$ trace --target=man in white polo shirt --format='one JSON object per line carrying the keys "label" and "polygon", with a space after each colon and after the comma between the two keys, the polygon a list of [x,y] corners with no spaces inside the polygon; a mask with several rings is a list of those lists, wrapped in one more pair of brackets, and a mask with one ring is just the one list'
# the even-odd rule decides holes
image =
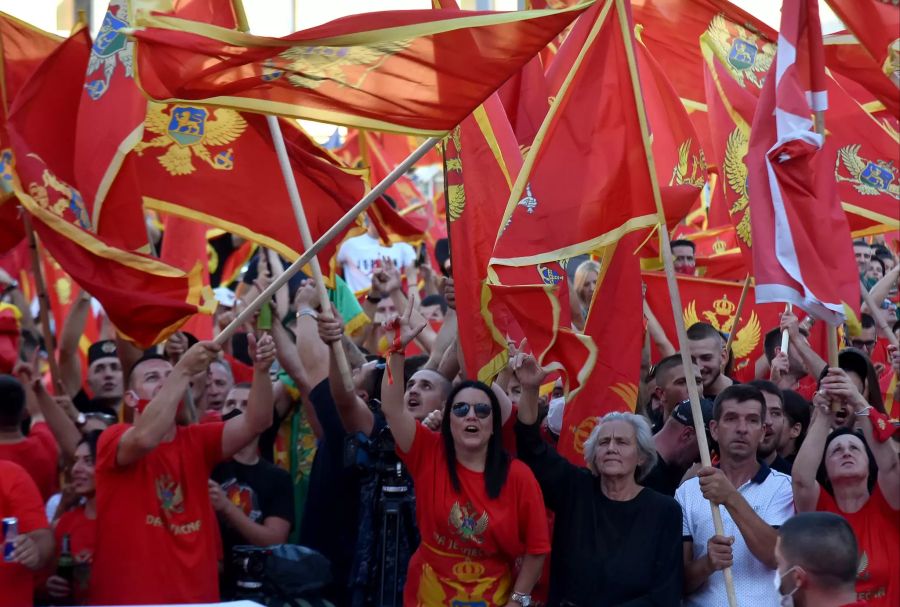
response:
{"label": "man in white polo shirt", "polygon": [[[794,514],[791,477],[773,470],[756,459],[757,448],[764,435],[766,408],[764,395],[754,386],[736,384],[726,388],[716,398],[709,427],[712,437],[718,442],[720,457],[718,467],[702,468],[698,476],[681,485],[674,496],[683,509],[684,558],[685,568],[685,607],[720,607],[728,603],[722,568],[732,567],[735,589],[742,605],[779,605],[779,596],[772,581],[776,565],[774,550],[777,539],[776,528]],[[715,535],[709,502],[720,505],[724,527],[724,536]]]}

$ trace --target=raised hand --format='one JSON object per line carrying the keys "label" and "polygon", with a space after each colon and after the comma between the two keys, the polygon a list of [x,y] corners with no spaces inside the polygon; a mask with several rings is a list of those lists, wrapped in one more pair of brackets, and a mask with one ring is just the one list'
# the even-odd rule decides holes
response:
{"label": "raised hand", "polygon": [[177,366],[179,366],[185,370],[190,377],[205,371],[209,365],[216,357],[221,347],[214,342],[210,341],[200,341],[189,348],[179,361]]}
{"label": "raised hand", "polygon": [[263,333],[258,339],[254,333],[248,333],[248,347],[249,353],[254,362],[255,369],[267,372],[269,371],[276,357],[276,348],[274,340],[268,333]]}
{"label": "raised hand", "polygon": [[404,349],[421,333],[428,324],[426,319],[417,310],[418,302],[418,298],[414,292],[409,299],[403,313],[387,321],[383,325],[386,330],[393,330],[399,327],[401,347]]}
{"label": "raised hand", "polygon": [[[540,366],[534,356],[530,354],[518,353],[515,357],[513,368],[517,378],[523,387],[538,388],[547,376],[547,372]],[[524,340],[520,347],[524,346],[525,342]]]}
{"label": "raised hand", "polygon": [[402,279],[400,271],[393,263],[392,259],[386,258],[382,263],[381,269],[373,274],[372,281],[373,287],[384,296],[390,296],[390,294],[402,288]]}
{"label": "raised hand", "polygon": [[319,300],[315,282],[312,278],[303,280],[294,297],[294,306],[297,311],[307,308],[314,309],[319,309]]}

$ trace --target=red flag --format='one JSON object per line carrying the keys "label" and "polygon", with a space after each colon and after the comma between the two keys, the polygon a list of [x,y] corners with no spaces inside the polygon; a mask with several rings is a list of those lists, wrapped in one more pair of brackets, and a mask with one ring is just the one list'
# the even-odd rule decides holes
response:
{"label": "red flag", "polygon": [[[134,84],[134,42],[128,39],[122,30],[134,24],[136,4],[125,0],[110,0],[108,10],[93,45],[80,98],[76,143],[75,166],[79,188],[84,196],[94,229],[102,237],[123,248],[147,252],[147,235],[139,185],[143,180],[142,172],[127,155],[141,139],[148,110],[147,99]],[[233,27],[235,20],[232,0],[165,0],[154,7],[172,10],[180,17]]]}
{"label": "red flag", "polygon": [[89,60],[90,38],[83,30],[66,41],[43,63],[18,96],[10,113],[9,132],[12,143],[17,177],[14,181],[16,194],[32,217],[35,230],[47,250],[78,283],[100,301],[112,322],[123,335],[145,347],[164,339],[191,315],[201,311],[210,313],[212,308],[206,305],[211,293],[203,293],[199,267],[187,274],[156,259],[126,251],[111,245],[88,230],[90,222],[83,199],[74,184],[73,160],[77,106],[73,103],[83,85],[81,77]]}
{"label": "red flag", "polygon": [[547,113],[551,101],[549,88],[540,56],[535,56],[519,72],[515,74],[497,91],[512,126],[521,149],[525,152],[529,149]]}
{"label": "red flag", "polygon": [[[173,216],[166,216],[164,222],[164,229],[162,247],[160,253],[160,258],[163,262],[188,272],[198,265],[201,269],[203,287],[209,287],[210,283],[207,229],[205,225]],[[204,314],[199,314],[191,317],[182,328],[201,340],[213,339],[213,327],[212,316]]]}
{"label": "red flag", "polygon": [[447,213],[450,220],[450,237],[453,274],[460,279],[455,281],[457,314],[467,322],[459,324],[459,337],[467,373],[483,381],[489,381],[505,366],[507,359],[507,335],[510,323],[508,309],[493,300],[493,294],[485,284],[490,258],[513,181],[521,166],[521,157],[515,137],[498,97],[494,94],[459,125],[446,140],[446,153],[448,189]]}
{"label": "red flag", "polygon": [[583,444],[596,423],[598,417],[613,411],[634,411],[637,401],[641,359],[642,342],[635,333],[642,320],[642,295],[639,262],[633,251],[639,243],[640,234],[630,234],[605,250],[601,263],[601,272],[583,332],[596,344],[597,359],[593,369],[582,390],[566,403],[558,447],[559,452],[575,464],[584,466]]}
{"label": "red flag", "polygon": [[448,10],[398,11],[353,15],[279,39],[253,36],[164,16],[149,16],[134,35],[138,42],[137,67],[142,87],[154,100],[205,99],[230,107],[380,130],[435,135],[447,133],[590,5],[586,4],[565,10],[503,13]]}
{"label": "red flag", "polygon": [[[596,250],[619,239],[623,234],[656,224],[657,216],[636,108],[631,94],[631,79],[625,56],[625,41],[612,3],[594,5],[576,25],[553,65],[569,67],[542,127],[526,157],[509,199],[491,263],[497,265],[526,266],[549,262]],[[581,46],[570,42],[584,40]]]}
{"label": "red flag", "polygon": [[895,2],[880,0],[826,0],[841,21],[853,34],[868,56],[868,61],[857,55],[856,61],[861,70],[844,74],[852,78],[861,76],[861,72],[873,72],[877,70],[880,76],[880,83],[873,78],[867,78],[867,88],[881,100],[893,115],[900,113],[900,6]]}
{"label": "red flag", "polygon": [[783,7],[778,54],[765,85],[754,120],[747,159],[748,187],[754,194],[749,201],[752,211],[753,261],[757,300],[761,302],[789,302],[800,306],[812,315],[835,324],[843,317],[844,304],[859,304],[858,273],[852,253],[849,225],[838,201],[835,183],[827,156],[822,153],[823,136],[813,131],[812,112],[826,110],[824,62],[817,3],[813,0],[786,0]]}
{"label": "red flag", "polygon": [[11,16],[0,13],[0,87],[2,91],[0,98],[0,254],[14,248],[24,237],[24,229],[19,217],[18,202],[13,195],[13,169],[9,138],[6,132],[7,117],[12,103],[19,91],[37,67],[63,41],[59,37],[45,32]]}
{"label": "red flag", "polygon": [[[888,78],[882,68],[856,38],[845,30],[824,37],[826,64],[829,69],[855,83],[867,93],[877,98],[886,109],[889,115],[895,117],[900,116],[900,84]],[[900,51],[894,50],[895,55]],[[859,99],[857,95],[853,97]]]}
{"label": "red flag", "polygon": [[[763,353],[763,337],[766,331],[779,326],[780,315],[784,309],[780,304],[757,304],[753,287],[749,287],[741,317],[736,319],[736,310],[743,287],[743,283],[682,276],[676,277],[683,307],[683,320],[687,328],[697,322],[707,322],[726,335],[734,330],[738,331],[732,346],[734,354],[733,376],[743,382],[755,379],[755,362]],[[677,345],[677,338],[665,274],[659,272],[644,272],[641,277],[646,285],[646,301],[672,343]],[[651,361],[658,361],[660,357],[653,346]]]}

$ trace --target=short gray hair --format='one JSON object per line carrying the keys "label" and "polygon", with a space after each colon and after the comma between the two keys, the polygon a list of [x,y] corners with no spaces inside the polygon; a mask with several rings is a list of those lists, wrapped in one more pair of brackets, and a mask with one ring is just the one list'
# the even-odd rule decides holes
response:
{"label": "short gray hair", "polygon": [[584,444],[584,455],[587,466],[595,476],[600,475],[594,463],[601,426],[607,422],[618,421],[624,421],[630,424],[634,428],[639,455],[643,457],[644,463],[638,465],[635,471],[635,480],[639,482],[644,479],[657,463],[658,457],[653,440],[650,426],[646,418],[637,414],[622,412],[612,412],[601,417]]}

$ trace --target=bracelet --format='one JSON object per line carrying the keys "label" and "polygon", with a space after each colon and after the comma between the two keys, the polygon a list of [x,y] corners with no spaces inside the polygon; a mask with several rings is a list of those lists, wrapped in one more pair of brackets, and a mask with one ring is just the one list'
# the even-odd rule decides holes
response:
{"label": "bracelet", "polygon": [[296,319],[298,320],[304,316],[309,316],[316,320],[318,319],[318,315],[315,310],[309,308],[305,308],[300,310],[296,314]]}
{"label": "bracelet", "polygon": [[870,411],[873,407],[870,405],[868,405],[859,411],[856,411],[855,414],[857,416],[863,416],[867,417],[870,416]]}
{"label": "bracelet", "polygon": [[375,296],[371,294],[371,293],[366,296],[366,300],[370,302],[370,303],[377,304],[382,300],[382,297],[376,296]]}

